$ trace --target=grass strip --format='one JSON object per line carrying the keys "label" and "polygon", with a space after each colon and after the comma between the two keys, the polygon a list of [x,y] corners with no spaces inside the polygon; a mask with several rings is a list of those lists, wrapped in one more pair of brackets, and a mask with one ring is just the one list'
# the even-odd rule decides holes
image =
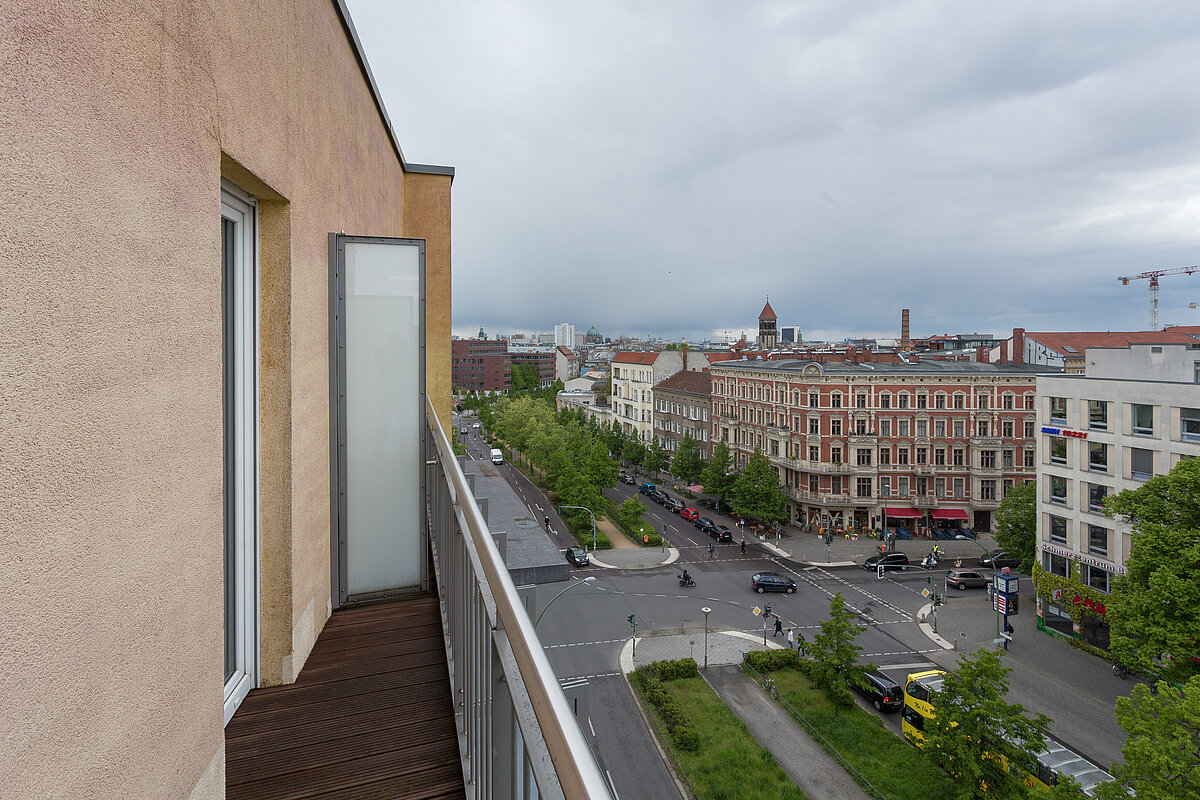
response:
{"label": "grass strip", "polygon": [[665,689],[686,711],[688,721],[698,733],[698,748],[690,751],[676,747],[663,718],[644,695],[636,680],[632,682],[650,721],[654,733],[674,764],[676,772],[688,785],[694,797],[704,800],[751,800],[755,798],[766,800],[806,800],[806,796],[788,777],[769,751],[757,742],[746,727],[719,698],[702,677],[663,681]]}
{"label": "grass strip", "polygon": [[919,751],[886,727],[878,717],[858,707],[844,708],[835,717],[833,705],[822,691],[797,669],[778,669],[770,673],[779,696],[795,709],[825,738],[816,741],[828,750],[831,746],[885,797],[894,800],[952,800],[957,797],[954,783]]}

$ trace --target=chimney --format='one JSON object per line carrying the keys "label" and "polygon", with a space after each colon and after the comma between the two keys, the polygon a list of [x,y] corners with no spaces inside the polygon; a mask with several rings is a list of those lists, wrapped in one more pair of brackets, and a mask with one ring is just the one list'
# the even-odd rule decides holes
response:
{"label": "chimney", "polygon": [[983,345],[976,346],[975,361],[982,363],[987,363],[987,348]]}
{"label": "chimney", "polygon": [[909,308],[902,309],[901,332],[900,348],[907,350],[911,348],[910,330],[909,321]]}
{"label": "chimney", "polygon": [[1015,364],[1024,364],[1024,342],[1025,328],[1014,328],[1012,339],[1012,356],[1011,361]]}

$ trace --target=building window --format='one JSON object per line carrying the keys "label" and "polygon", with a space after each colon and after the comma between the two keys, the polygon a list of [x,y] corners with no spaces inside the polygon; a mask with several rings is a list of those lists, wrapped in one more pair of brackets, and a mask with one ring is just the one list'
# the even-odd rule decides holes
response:
{"label": "building window", "polygon": [[960,499],[964,497],[964,478],[953,478],[953,487],[954,497]]}
{"label": "building window", "polygon": [[1066,424],[1067,418],[1067,399],[1064,397],[1050,397],[1050,418],[1052,422]]}
{"label": "building window", "polygon": [[1013,395],[1009,394],[1004,394],[1002,400],[1002,405],[1003,409],[1008,410],[1012,410],[1014,407],[1014,399]]}
{"label": "building window", "polygon": [[945,399],[946,401],[946,395],[939,393],[934,396],[934,407],[937,409],[944,409],[946,406]]}
{"label": "building window", "polygon": [[996,481],[992,479],[980,480],[980,499],[985,500],[994,500],[996,495]]}
{"label": "building window", "polygon": [[882,409],[889,409],[891,406],[891,400],[890,395],[886,394],[879,395],[879,407]]}
{"label": "building window", "polygon": [[1088,442],[1089,460],[1088,465],[1089,471],[1098,472],[1108,472],[1108,445],[1098,442]]}
{"label": "building window", "polygon": [[1100,568],[1089,565],[1081,565],[1081,577],[1084,584],[1098,591],[1106,593],[1110,591],[1110,573]]}
{"label": "building window", "polygon": [[1069,577],[1069,562],[1067,558],[1061,555],[1048,552],[1043,552],[1043,569],[1048,573],[1062,577]]}
{"label": "building window", "polygon": [[837,436],[842,435],[842,418],[830,418],[830,435]]}
{"label": "building window", "polygon": [[981,394],[977,396],[977,408],[981,410],[986,410],[989,408],[990,400],[988,396],[989,395]]}
{"label": "building window", "polygon": [[835,464],[842,464],[842,448],[838,446],[832,446],[830,449],[830,460]]}
{"label": "building window", "polygon": [[1105,509],[1104,506],[1104,499],[1108,493],[1107,487],[1103,485],[1088,483],[1088,508],[1090,511],[1103,513]]}
{"label": "building window", "polygon": [[1067,499],[1067,483],[1066,478],[1059,476],[1049,476],[1050,486],[1050,502],[1061,505],[1066,505]]}
{"label": "building window", "polygon": [[944,438],[946,434],[946,427],[945,420],[936,420],[934,424],[935,438]]}
{"label": "building window", "polygon": [[927,464],[927,453],[928,449],[924,447],[919,447],[914,450],[915,460],[915,464],[919,465],[923,465]]}
{"label": "building window", "polygon": [[934,466],[945,466],[946,462],[946,452],[945,448],[937,448],[933,450],[934,456]]}
{"label": "building window", "polygon": [[819,424],[820,420],[819,417],[811,417],[808,421],[808,434],[819,434]]}
{"label": "building window", "polygon": [[855,419],[855,430],[856,434],[863,435],[867,434],[868,430],[868,420],[864,418]]}
{"label": "building window", "polygon": [[1007,498],[1014,487],[1014,479],[1003,479],[1002,484],[1002,498]]}
{"label": "building window", "polygon": [[820,459],[820,450],[819,446],[815,445],[810,445],[808,449],[809,455],[809,460],[813,462],[818,462]]}
{"label": "building window", "polygon": [[868,477],[858,477],[856,484],[856,496],[862,498],[867,498],[871,497],[872,493],[871,491],[872,479]]}
{"label": "building window", "polygon": [[953,466],[965,466],[965,450],[962,448],[954,448],[952,452],[952,462]]}
{"label": "building window", "polygon": [[910,425],[908,419],[897,420],[897,436],[903,438],[909,438]]}
{"label": "building window", "polygon": [[1132,435],[1153,436],[1153,406],[1145,404],[1131,404],[1131,431]]}
{"label": "building window", "polygon": [[1137,448],[1130,448],[1130,462],[1131,476],[1133,479],[1146,480],[1153,476],[1153,451],[1147,449]]}
{"label": "building window", "polygon": [[1014,465],[1014,451],[1010,449],[1006,449],[1002,451],[1002,466],[1005,468],[1012,468]]}
{"label": "building window", "polygon": [[820,479],[818,475],[814,474],[809,476],[809,489],[811,493],[816,494],[819,492],[819,485]]}
{"label": "building window", "polygon": [[1107,430],[1108,426],[1108,403],[1104,401],[1092,400],[1088,400],[1089,422],[1090,429],[1103,430]]}
{"label": "building window", "polygon": [[996,451],[992,450],[982,450],[979,452],[980,460],[980,467],[986,469],[995,469]]}
{"label": "building window", "polygon": [[924,477],[918,477],[916,480],[916,487],[915,492],[917,496],[925,496],[928,492],[928,480]]}
{"label": "building window", "polygon": [[918,419],[915,424],[916,426],[916,431],[915,435],[918,437],[928,437],[928,421],[923,419]]}
{"label": "building window", "polygon": [[857,394],[856,397],[856,408],[863,409],[867,409],[867,401],[868,399],[866,394]]}
{"label": "building window", "polygon": [[1200,409],[1194,408],[1180,408],[1180,436],[1183,441],[1200,441]]}
{"label": "building window", "polygon": [[1014,424],[1012,420],[1002,420],[1002,436],[1006,438],[1012,438],[1014,431]]}
{"label": "building window", "polygon": [[883,419],[879,421],[880,435],[886,437],[891,437],[891,421],[887,419]]}
{"label": "building window", "polygon": [[953,422],[953,436],[956,438],[962,438],[965,434],[965,421],[961,419],[955,419]]}
{"label": "building window", "polygon": [[1066,544],[1067,540],[1067,519],[1049,514],[1049,538],[1051,542]]}
{"label": "building window", "polygon": [[841,476],[831,476],[831,492],[834,494],[840,494],[842,491],[842,480]]}
{"label": "building window", "polygon": [[937,497],[941,498],[945,497],[945,478],[935,478],[935,492]]}
{"label": "building window", "polygon": [[881,476],[879,479],[879,489],[881,497],[889,497],[891,493],[890,488],[890,476]]}
{"label": "building window", "polygon": [[908,478],[904,476],[900,476],[897,480],[897,486],[898,496],[904,498],[908,497],[909,492],[908,489]]}
{"label": "building window", "polygon": [[833,393],[830,395],[831,407],[834,408],[842,408],[842,398],[841,394],[837,393]]}
{"label": "building window", "polygon": [[909,449],[905,447],[901,447],[897,449],[897,459],[896,463],[899,465],[909,465]]}
{"label": "building window", "polygon": [[897,399],[898,401],[898,408],[903,409],[907,409],[909,406],[909,395],[903,393],[898,395]]}
{"label": "building window", "polygon": [[856,463],[860,466],[869,466],[872,462],[872,452],[870,449],[860,448],[856,450]]}
{"label": "building window", "polygon": [[1103,527],[1094,525],[1088,525],[1089,532],[1088,551],[1091,554],[1107,557],[1108,553],[1108,538],[1109,530]]}
{"label": "building window", "polygon": [[891,461],[891,447],[881,447],[879,451],[879,465],[890,465]]}
{"label": "building window", "polygon": [[953,408],[961,410],[965,408],[965,396],[961,394],[956,394],[953,398]]}
{"label": "building window", "polygon": [[1050,463],[1058,465],[1067,465],[1067,448],[1066,439],[1061,437],[1050,437]]}
{"label": "building window", "polygon": [[810,392],[808,396],[808,402],[810,407],[815,408],[819,407],[819,394],[815,392]]}
{"label": "building window", "polygon": [[977,436],[981,437],[985,437],[989,436],[990,425],[988,420],[981,420],[983,419],[977,421]]}
{"label": "building window", "polygon": [[1024,423],[1024,438],[1033,438],[1034,436],[1035,422],[1031,420],[1026,420]]}
{"label": "building window", "polygon": [[1025,449],[1023,452],[1023,465],[1027,468],[1035,468],[1035,451],[1031,449]]}
{"label": "building window", "polygon": [[255,201],[230,185],[221,190],[223,363],[224,537],[224,718],[226,725],[258,678],[258,534],[257,349],[257,210]]}

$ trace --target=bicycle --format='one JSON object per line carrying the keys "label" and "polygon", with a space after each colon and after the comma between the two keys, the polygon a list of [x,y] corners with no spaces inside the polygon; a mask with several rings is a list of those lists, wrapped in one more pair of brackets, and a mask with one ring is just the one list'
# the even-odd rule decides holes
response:
{"label": "bicycle", "polygon": [[1118,663],[1113,663],[1112,670],[1113,675],[1123,680],[1127,679],[1131,674],[1131,670],[1127,667]]}

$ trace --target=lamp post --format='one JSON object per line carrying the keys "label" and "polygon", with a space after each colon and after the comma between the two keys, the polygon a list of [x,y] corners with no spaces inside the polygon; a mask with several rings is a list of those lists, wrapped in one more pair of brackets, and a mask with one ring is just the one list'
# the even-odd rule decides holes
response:
{"label": "lamp post", "polygon": [[591,518],[592,523],[593,541],[593,547],[592,552],[594,553],[596,549],[596,520],[592,511],[585,507],[566,505],[560,505],[555,507],[560,514],[562,509],[572,509],[583,510],[587,512]]}
{"label": "lamp post", "polygon": [[566,592],[577,586],[593,582],[597,579],[593,576],[589,576],[579,581],[573,582],[555,595],[546,605],[538,615],[534,623],[535,628],[542,617],[550,606],[556,600]]}
{"label": "lamp post", "polygon": [[705,617],[705,643],[704,664],[704,668],[707,669],[708,663],[708,633],[709,627],[708,623],[709,615],[712,609],[708,607],[703,607],[701,610]]}
{"label": "lamp post", "polygon": [[[991,565],[993,576],[991,592],[989,594],[992,600],[995,611],[996,627],[996,639],[1000,639],[1000,619],[999,610],[995,598],[997,570],[993,559]],[[991,555],[983,545],[979,543],[977,539],[972,539],[962,534],[958,534],[953,537],[957,540],[963,540],[970,541],[980,548],[989,559]]]}

